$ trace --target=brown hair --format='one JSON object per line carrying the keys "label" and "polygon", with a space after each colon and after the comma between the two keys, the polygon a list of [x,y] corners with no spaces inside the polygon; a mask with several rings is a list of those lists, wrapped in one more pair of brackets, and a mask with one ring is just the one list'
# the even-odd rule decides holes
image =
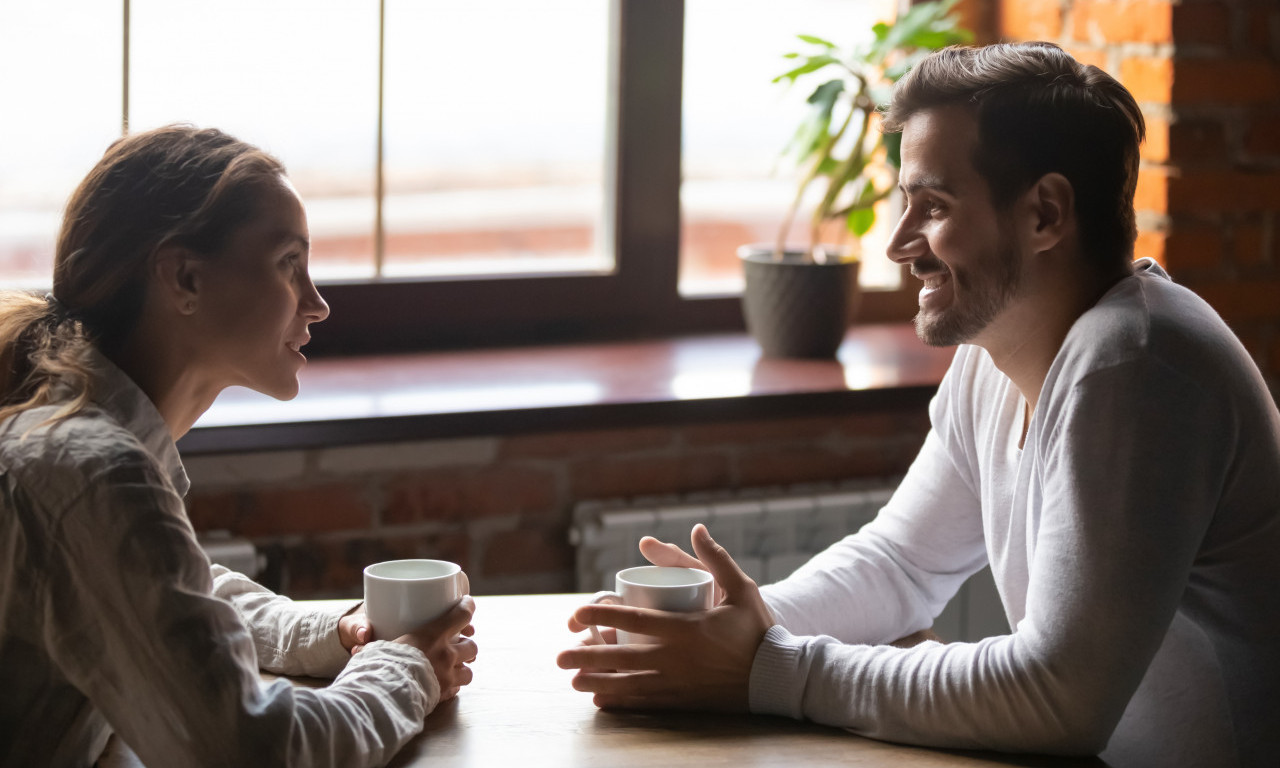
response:
{"label": "brown hair", "polygon": [[1056,45],[1043,41],[971,47],[950,47],[931,53],[897,83],[882,125],[885,132],[899,132],[910,117],[923,110],[952,105],[968,106],[977,118],[979,141],[973,160],[975,169],[987,180],[994,205],[1003,208],[1047,173],[1056,172],[1066,177],[1073,187],[1082,252],[1103,269],[1132,260],[1136,228],[1133,200],[1137,179],[1140,144],[1145,135],[1145,124],[1135,99],[1119,82],[1095,66],[1081,64]]}
{"label": "brown hair", "polygon": [[89,351],[92,345],[109,355],[126,342],[141,313],[152,255],[161,245],[178,244],[204,255],[217,254],[235,229],[250,220],[258,208],[260,191],[284,175],[284,166],[271,155],[215,129],[171,125],[117,139],[76,189],[66,207],[55,253],[52,294],[44,299],[26,292],[8,292],[0,297],[0,418],[53,401],[55,386],[63,383],[73,396],[54,418],[62,418],[81,409],[90,399]]}

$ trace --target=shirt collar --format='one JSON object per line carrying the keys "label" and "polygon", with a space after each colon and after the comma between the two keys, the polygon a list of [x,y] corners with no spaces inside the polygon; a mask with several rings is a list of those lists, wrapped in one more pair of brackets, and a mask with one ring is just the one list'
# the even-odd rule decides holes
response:
{"label": "shirt collar", "polygon": [[190,482],[167,424],[151,400],[132,379],[97,350],[92,350],[91,359],[98,386],[94,394],[95,403],[137,437],[142,444],[158,462],[179,495],[184,498],[189,489]]}

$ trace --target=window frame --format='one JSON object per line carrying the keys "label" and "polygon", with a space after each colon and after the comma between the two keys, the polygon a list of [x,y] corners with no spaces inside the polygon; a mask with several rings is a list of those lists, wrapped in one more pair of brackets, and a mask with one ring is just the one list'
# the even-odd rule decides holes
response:
{"label": "window frame", "polygon": [[[610,0],[610,51],[606,129],[606,201],[601,242],[614,249],[615,270],[609,274],[523,275],[473,279],[376,279],[372,281],[326,283],[320,287],[333,310],[308,347],[321,355],[618,339],[744,330],[740,301],[738,296],[682,297],[679,292],[681,144],[684,0]],[[909,321],[917,306],[906,279],[899,290],[862,290],[857,321],[863,323]]]}
{"label": "window frame", "polygon": [[[320,282],[320,291],[332,308],[329,318],[317,328],[307,351],[314,356],[327,356],[663,337],[701,333],[743,331],[744,325],[739,296],[681,296],[678,287],[681,238],[681,156],[684,0],[610,0],[605,133],[604,204],[599,243],[614,254],[614,271],[607,273],[520,274],[471,277],[372,278]],[[915,311],[915,295],[905,288],[897,290],[863,290],[856,320],[861,323],[907,321]],[[375,247],[382,249],[382,65],[379,61]],[[130,0],[123,0],[122,131],[129,130]],[[379,0],[380,31],[385,21],[385,0]]]}

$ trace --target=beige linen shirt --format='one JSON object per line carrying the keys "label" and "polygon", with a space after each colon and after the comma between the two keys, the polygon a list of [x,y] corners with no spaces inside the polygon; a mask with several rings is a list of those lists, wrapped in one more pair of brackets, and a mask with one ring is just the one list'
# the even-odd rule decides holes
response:
{"label": "beige linen shirt", "polygon": [[[113,730],[147,766],[366,766],[383,764],[416,732],[439,699],[439,686],[422,652],[403,644],[375,642],[351,659],[336,636],[340,611],[309,611],[237,574],[210,563],[198,545],[181,500],[190,485],[166,425],[146,395],[119,369],[97,356],[94,405],[71,418],[48,425],[56,406],[33,409],[0,422],[0,766],[88,766],[94,764]],[[299,688],[283,680],[264,684],[259,668],[287,675],[337,676],[326,689]]]}

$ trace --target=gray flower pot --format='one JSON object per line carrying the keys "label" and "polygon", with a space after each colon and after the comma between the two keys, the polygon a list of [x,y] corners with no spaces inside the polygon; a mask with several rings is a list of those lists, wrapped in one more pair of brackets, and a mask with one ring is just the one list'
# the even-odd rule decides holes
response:
{"label": "gray flower pot", "polygon": [[784,251],[781,259],[775,260],[772,245],[757,244],[740,247],[738,254],[744,267],[745,282],[743,306],[747,327],[768,357],[833,358],[837,351],[852,320],[859,296],[858,285],[859,262],[855,257],[817,264],[806,260],[802,251],[789,249]]}

